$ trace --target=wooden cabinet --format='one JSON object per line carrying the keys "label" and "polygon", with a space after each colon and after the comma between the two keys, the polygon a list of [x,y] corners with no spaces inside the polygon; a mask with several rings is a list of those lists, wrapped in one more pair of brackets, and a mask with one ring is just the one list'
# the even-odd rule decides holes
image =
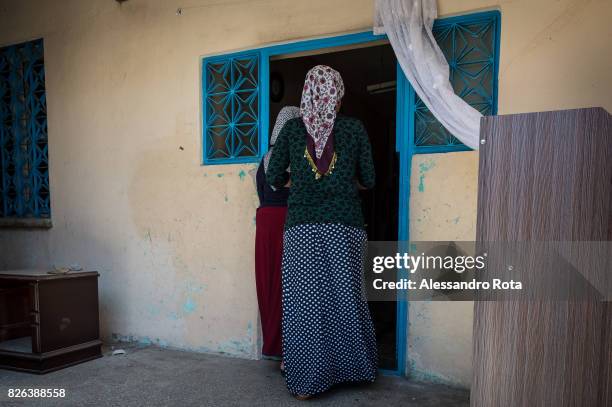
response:
{"label": "wooden cabinet", "polygon": [[99,329],[97,272],[73,272],[61,275],[52,275],[43,270],[17,270],[15,271],[0,271],[0,368],[5,368],[40,373],[45,373],[101,356],[101,342],[99,338]]}
{"label": "wooden cabinet", "polygon": [[[480,138],[485,140],[480,149],[477,237],[480,242],[503,241],[612,241],[612,128],[610,115],[600,108],[510,115],[482,118]],[[610,302],[592,301],[535,301],[476,302],[474,326],[474,372],[471,396],[471,406],[612,406],[612,306]],[[611,271],[609,267],[606,274],[598,277],[610,280]]]}

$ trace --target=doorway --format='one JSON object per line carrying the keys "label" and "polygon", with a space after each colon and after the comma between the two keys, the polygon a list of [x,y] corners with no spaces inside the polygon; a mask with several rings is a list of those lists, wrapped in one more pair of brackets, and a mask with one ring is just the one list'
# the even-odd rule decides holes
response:
{"label": "doorway", "polygon": [[[299,106],[302,88],[307,71],[314,66],[320,64],[329,65],[342,75],[346,90],[340,113],[360,119],[366,127],[372,147],[376,173],[376,185],[374,189],[362,192],[363,209],[369,241],[398,241],[398,225],[400,182],[400,169],[399,158],[396,148],[396,97],[397,61],[390,45],[385,41],[349,47],[316,50],[305,53],[273,56],[269,61],[270,85],[269,122],[271,128],[278,113],[285,105]],[[379,355],[379,367],[386,370],[399,371],[397,330],[398,316],[396,302],[369,302],[371,313],[375,324]]]}

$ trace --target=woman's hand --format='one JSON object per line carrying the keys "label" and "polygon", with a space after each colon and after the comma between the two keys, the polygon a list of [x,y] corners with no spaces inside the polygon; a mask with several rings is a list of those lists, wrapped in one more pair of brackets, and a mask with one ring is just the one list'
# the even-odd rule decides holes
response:
{"label": "woman's hand", "polygon": [[284,185],[285,188],[289,188],[291,185],[291,179],[287,180],[289,181]]}

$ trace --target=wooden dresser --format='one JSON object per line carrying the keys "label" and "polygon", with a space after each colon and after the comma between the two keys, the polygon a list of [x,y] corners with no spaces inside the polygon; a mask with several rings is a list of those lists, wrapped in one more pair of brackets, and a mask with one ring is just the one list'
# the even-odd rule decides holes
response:
{"label": "wooden dresser", "polygon": [[99,336],[98,288],[98,272],[72,272],[56,275],[50,274],[45,270],[11,270],[0,272],[0,368],[39,373],[45,373],[96,358],[101,357],[101,342]]}

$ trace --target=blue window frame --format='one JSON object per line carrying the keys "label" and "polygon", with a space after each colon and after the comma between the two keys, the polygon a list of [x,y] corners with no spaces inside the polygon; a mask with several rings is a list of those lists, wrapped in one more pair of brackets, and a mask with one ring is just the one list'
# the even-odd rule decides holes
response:
{"label": "blue window frame", "polygon": [[50,200],[46,98],[43,39],[0,48],[0,218],[50,218]]}
{"label": "blue window frame", "polygon": [[258,160],[262,149],[260,138],[260,125],[259,121],[260,113],[260,54],[256,52],[229,55],[203,60],[204,142],[204,162],[208,164],[251,162]]}
{"label": "blue window frame", "polygon": [[[456,94],[484,115],[493,115],[497,113],[497,77],[499,54],[499,42],[500,16],[499,12],[485,12],[436,20],[433,29],[434,36],[449,64],[450,81]],[[440,124],[418,96],[414,95],[414,137],[415,153],[431,153],[470,150]]]}

